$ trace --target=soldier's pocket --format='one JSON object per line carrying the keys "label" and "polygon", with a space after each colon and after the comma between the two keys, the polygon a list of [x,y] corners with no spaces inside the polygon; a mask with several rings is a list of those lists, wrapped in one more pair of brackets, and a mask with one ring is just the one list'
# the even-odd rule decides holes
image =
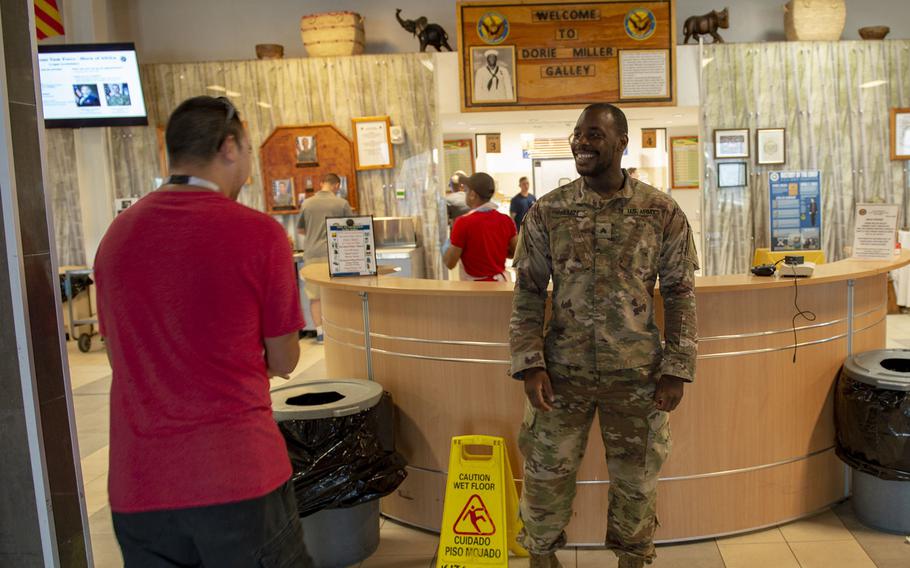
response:
{"label": "soldier's pocket", "polygon": [[591,266],[593,262],[591,248],[585,233],[579,226],[579,221],[572,216],[559,220],[553,228],[550,240],[551,252],[554,271],[564,274],[570,274],[582,272]]}
{"label": "soldier's pocket", "polygon": [[534,428],[536,424],[538,411],[526,399],[523,419],[518,439],[518,446],[523,456],[527,457],[531,453],[534,437]]}
{"label": "soldier's pocket", "polygon": [[668,457],[671,449],[671,440],[669,422],[669,413],[655,409],[649,415],[648,420],[649,424],[648,445],[646,449],[646,476],[657,476],[663,464]]}

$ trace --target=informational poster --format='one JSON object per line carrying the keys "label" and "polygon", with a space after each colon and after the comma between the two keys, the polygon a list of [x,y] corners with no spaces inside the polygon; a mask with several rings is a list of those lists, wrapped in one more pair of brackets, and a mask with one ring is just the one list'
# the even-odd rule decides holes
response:
{"label": "informational poster", "polygon": [[326,218],[329,272],[331,277],[356,276],[375,276],[377,272],[375,245],[372,216],[347,217]]}
{"label": "informational poster", "polygon": [[898,204],[857,204],[856,209],[853,251],[852,258],[867,260],[883,260],[890,259],[894,253],[900,207]]}
{"label": "informational poster", "polygon": [[642,99],[662,99],[670,96],[670,79],[669,75],[670,65],[669,51],[664,50],[619,50],[620,89],[620,101]]}
{"label": "informational poster", "polygon": [[671,189],[697,189],[699,185],[699,165],[698,136],[686,136],[684,137],[671,137],[670,142],[671,182]]}
{"label": "informational poster", "polygon": [[821,183],[820,170],[810,171],[777,171],[769,173],[770,197],[770,231],[772,251],[820,250],[821,246],[822,222]]}

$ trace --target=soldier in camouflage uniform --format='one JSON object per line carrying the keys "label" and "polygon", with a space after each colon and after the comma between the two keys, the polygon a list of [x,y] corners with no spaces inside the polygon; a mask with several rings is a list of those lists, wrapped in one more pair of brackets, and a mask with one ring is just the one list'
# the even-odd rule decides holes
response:
{"label": "soldier in camouflage uniform", "polygon": [[[684,214],[671,197],[629,176],[619,165],[628,142],[626,118],[618,108],[603,103],[589,106],[580,117],[570,141],[580,178],[547,194],[532,207],[525,219],[515,263],[518,275],[510,327],[512,375],[523,381],[528,400],[518,443],[525,458],[524,483],[520,512],[525,527],[518,539],[532,554],[532,568],[559,567],[554,551],[565,543],[564,529],[570,520],[576,488],[576,477],[594,415],[598,413],[611,481],[606,545],[620,557],[620,567],[639,567],[655,558],[656,498],[658,474],[671,449],[668,416],[683,396],[683,384],[694,379],[697,340],[694,283],[697,259],[692,232]],[[653,294],[658,275],[664,310],[664,347],[654,320]],[[547,287],[552,276],[552,316],[544,332]]]}

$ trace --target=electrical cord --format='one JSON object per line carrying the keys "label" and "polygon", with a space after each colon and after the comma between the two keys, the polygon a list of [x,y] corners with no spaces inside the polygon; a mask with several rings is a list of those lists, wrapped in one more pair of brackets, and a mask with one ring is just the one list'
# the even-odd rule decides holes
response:
{"label": "electrical cord", "polygon": [[[792,319],[792,325],[794,341],[792,361],[795,365],[798,345],[796,322],[797,318],[801,317],[810,322],[814,322],[817,318],[816,314],[809,310],[802,310],[798,304],[798,278],[795,268],[792,268],[794,285],[794,305],[796,312]],[[794,265],[785,265],[789,267]]]}

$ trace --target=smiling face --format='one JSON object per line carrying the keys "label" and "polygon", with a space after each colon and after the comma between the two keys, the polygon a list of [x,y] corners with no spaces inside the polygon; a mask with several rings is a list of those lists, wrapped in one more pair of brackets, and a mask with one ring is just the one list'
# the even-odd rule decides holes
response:
{"label": "smiling face", "polygon": [[576,169],[581,176],[596,177],[613,169],[619,169],[623,152],[628,144],[628,135],[619,133],[613,122],[611,114],[605,110],[592,109],[584,111],[576,123],[571,142],[571,148],[575,159]]}

